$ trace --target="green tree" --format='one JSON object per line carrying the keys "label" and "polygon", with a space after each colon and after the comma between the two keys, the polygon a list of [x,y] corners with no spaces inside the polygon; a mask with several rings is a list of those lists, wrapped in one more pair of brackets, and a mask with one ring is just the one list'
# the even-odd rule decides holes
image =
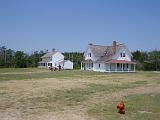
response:
{"label": "green tree", "polygon": [[29,56],[28,55],[27,63],[27,67],[37,67],[38,66],[38,62],[41,60],[41,56],[45,55],[44,54],[44,52],[43,51],[37,52],[39,51],[35,51],[34,53]]}
{"label": "green tree", "polygon": [[154,51],[146,52],[136,51],[132,53],[133,57],[133,59],[137,61],[137,68],[143,70],[160,70],[160,51],[156,50],[152,50]]}
{"label": "green tree", "polygon": [[3,46],[1,47],[0,48],[0,65],[1,67],[5,67],[6,61],[6,49],[8,49],[4,46]]}
{"label": "green tree", "polygon": [[148,52],[149,56],[148,60],[149,58],[150,68],[152,70],[157,70],[155,71],[160,70],[160,51],[156,50],[153,51],[149,52],[149,54]]}
{"label": "green tree", "polygon": [[22,51],[17,51],[15,52],[15,56],[14,63],[16,68],[26,68],[27,66],[27,55]]}
{"label": "green tree", "polygon": [[5,59],[6,63],[5,61],[5,67],[14,67],[14,60],[15,52],[13,50],[9,49],[7,49],[6,52],[6,61]]}
{"label": "green tree", "polygon": [[83,61],[83,53],[79,52],[67,52],[63,53],[63,54],[65,58],[65,60],[69,60],[73,62],[74,66],[73,65],[74,69],[80,69],[81,65],[81,61]]}

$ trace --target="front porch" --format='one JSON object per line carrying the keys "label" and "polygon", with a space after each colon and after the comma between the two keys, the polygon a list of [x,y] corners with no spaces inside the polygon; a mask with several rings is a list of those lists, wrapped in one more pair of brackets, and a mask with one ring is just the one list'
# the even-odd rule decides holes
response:
{"label": "front porch", "polygon": [[135,72],[135,64],[123,63],[106,63],[106,67],[107,66],[105,70],[107,72]]}
{"label": "front porch", "polygon": [[106,62],[100,63],[96,63],[90,60],[86,60],[82,62],[81,63],[81,70],[97,71],[100,72],[135,72],[135,67],[136,63],[134,62],[122,60],[111,60]]}
{"label": "front porch", "polygon": [[88,70],[92,71],[93,69],[93,61],[91,60],[84,60],[86,61],[82,61],[81,64],[81,70]]}
{"label": "front porch", "polygon": [[46,68],[53,67],[52,63],[51,62],[47,63],[43,62],[39,62],[38,68]]}
{"label": "front porch", "polygon": [[131,61],[121,60],[111,60],[106,62],[106,66],[109,66],[105,68],[107,68],[106,71],[111,72],[135,72],[135,67],[136,63]]}

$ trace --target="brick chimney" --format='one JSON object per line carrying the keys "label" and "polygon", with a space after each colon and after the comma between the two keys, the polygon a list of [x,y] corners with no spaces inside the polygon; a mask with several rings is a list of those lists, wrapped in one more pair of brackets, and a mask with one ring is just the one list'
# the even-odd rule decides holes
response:
{"label": "brick chimney", "polygon": [[48,49],[44,52],[47,53],[49,52]]}
{"label": "brick chimney", "polygon": [[114,55],[116,52],[117,42],[115,41],[113,41],[113,45],[112,48]]}
{"label": "brick chimney", "polygon": [[55,52],[55,48],[52,48],[52,52]]}
{"label": "brick chimney", "polygon": [[93,45],[93,43],[89,43],[88,45]]}

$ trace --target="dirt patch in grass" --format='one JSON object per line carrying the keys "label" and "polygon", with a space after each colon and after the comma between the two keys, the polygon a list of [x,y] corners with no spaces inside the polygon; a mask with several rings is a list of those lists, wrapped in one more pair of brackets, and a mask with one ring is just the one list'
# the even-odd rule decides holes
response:
{"label": "dirt patch in grass", "polygon": [[46,72],[47,73],[49,71],[35,71],[33,72],[10,72],[0,73],[0,75],[14,75],[27,74],[40,73],[45,73]]}
{"label": "dirt patch in grass", "polygon": [[120,101],[124,96],[124,100],[126,100],[125,97],[127,97],[129,95],[137,94],[152,93],[160,93],[160,85],[155,85],[157,86],[151,86],[139,87],[124,89],[114,92],[109,93],[111,94],[106,94],[106,96],[104,92],[100,92],[94,95],[88,100],[87,105],[89,101],[90,103],[95,104],[101,103],[101,104],[105,102],[106,101],[111,101],[111,100],[119,102],[117,101]]}
{"label": "dirt patch in grass", "polygon": [[[47,79],[39,80],[24,80],[18,81],[14,80],[10,81],[2,81],[0,85],[0,117],[4,120],[28,120],[32,119],[33,120],[36,115],[41,116],[41,112],[43,114],[42,119],[40,118],[36,118],[42,120],[44,115],[45,117],[47,113],[51,111],[54,113],[54,111],[62,111],[63,105],[61,102],[57,101],[55,97],[64,92],[59,93],[58,91],[68,91],[74,89],[81,89],[86,86],[82,81],[82,83],[77,81],[69,80],[50,79],[46,78]],[[64,99],[61,96],[58,100]],[[76,115],[76,116],[72,118],[75,118],[80,115]],[[60,114],[58,118],[56,119],[60,119]],[[65,116],[66,116],[70,114],[65,114]],[[26,117],[30,115],[30,118]],[[54,117],[52,118],[50,119],[54,119]],[[55,114],[53,115],[56,117]]]}
{"label": "dirt patch in grass", "polygon": [[80,106],[82,107],[78,106],[78,107],[74,107],[66,108],[65,110],[58,112],[60,111],[56,112],[47,112],[37,116],[38,115],[34,116],[30,116],[30,119],[35,120],[97,120],[91,117],[87,115],[89,114],[86,114],[84,107]]}

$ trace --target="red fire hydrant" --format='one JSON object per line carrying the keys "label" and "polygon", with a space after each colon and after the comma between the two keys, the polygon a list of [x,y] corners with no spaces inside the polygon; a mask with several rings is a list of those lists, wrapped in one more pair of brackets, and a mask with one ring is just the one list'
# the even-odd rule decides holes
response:
{"label": "red fire hydrant", "polygon": [[121,114],[125,114],[125,105],[123,101],[121,101],[121,102],[117,104],[117,108],[119,113]]}

